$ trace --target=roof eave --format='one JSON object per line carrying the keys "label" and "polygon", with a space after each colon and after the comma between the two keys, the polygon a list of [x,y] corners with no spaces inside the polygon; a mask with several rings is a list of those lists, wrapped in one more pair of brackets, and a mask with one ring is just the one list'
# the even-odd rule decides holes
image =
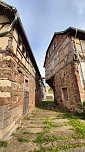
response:
{"label": "roof eave", "polygon": [[[27,37],[24,29],[20,18],[18,15],[18,23],[22,30],[25,37],[26,41],[27,42],[32,56],[35,66],[36,71],[37,71],[40,78],[41,78],[41,75],[39,70],[34,56],[31,48]],[[15,14],[14,9],[14,7],[4,2],[3,2],[0,0],[0,4],[1,6],[6,8],[7,9],[14,15],[15,15],[14,12]],[[16,8],[15,8],[17,12],[18,12]]]}

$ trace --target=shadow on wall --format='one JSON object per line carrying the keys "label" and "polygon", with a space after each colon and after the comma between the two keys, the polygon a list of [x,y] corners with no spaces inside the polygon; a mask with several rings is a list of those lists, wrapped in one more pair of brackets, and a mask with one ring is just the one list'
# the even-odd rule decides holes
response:
{"label": "shadow on wall", "polygon": [[[57,116],[57,114],[58,114],[58,117],[61,117],[63,115],[64,117],[72,117],[73,119],[74,117],[85,120],[85,102],[83,106],[83,112],[82,113],[75,113],[75,112],[71,112],[71,111],[69,111],[68,109],[62,108],[59,105],[57,105],[57,103],[54,100],[45,100],[45,101],[43,101],[40,103],[39,108],[45,110],[55,111],[56,112],[56,116]],[[57,112],[59,112],[57,113]],[[58,113],[59,113],[59,114]]]}

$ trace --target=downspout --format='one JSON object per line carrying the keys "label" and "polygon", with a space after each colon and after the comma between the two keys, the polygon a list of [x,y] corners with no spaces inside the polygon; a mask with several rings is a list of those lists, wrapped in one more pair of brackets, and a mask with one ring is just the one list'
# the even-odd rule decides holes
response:
{"label": "downspout", "polygon": [[18,17],[18,16],[17,12],[15,8],[13,8],[15,12],[15,17],[9,28],[5,31],[4,32],[0,32],[0,37],[2,37],[6,35],[11,32],[15,25],[17,21]]}
{"label": "downspout", "polygon": [[84,76],[81,63],[81,58],[80,58],[78,50],[76,48],[76,39],[78,31],[76,28],[75,38],[74,39],[75,49],[77,56],[79,62],[81,75],[84,87],[85,90],[85,83]]}

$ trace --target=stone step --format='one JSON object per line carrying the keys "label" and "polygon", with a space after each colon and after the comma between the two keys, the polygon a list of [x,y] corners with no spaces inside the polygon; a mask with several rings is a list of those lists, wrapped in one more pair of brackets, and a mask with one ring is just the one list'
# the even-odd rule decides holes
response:
{"label": "stone step", "polygon": [[43,128],[29,128],[27,129],[27,128],[23,130],[30,132],[28,133],[38,133],[43,131]]}
{"label": "stone step", "polygon": [[[79,145],[84,144],[85,144],[85,140],[81,139],[76,139],[78,140],[74,139],[70,139],[66,140],[60,140],[52,142],[44,143],[42,143],[42,147],[44,148],[45,147],[47,149],[51,147],[56,147],[54,148],[58,147],[62,147],[61,148],[66,145],[70,146],[68,145],[81,144]],[[70,152],[68,149],[67,152]],[[66,152],[66,150],[64,151]],[[74,152],[73,150],[72,152]],[[81,150],[80,152],[82,152]]]}
{"label": "stone step", "polygon": [[72,148],[65,150],[59,150],[59,152],[85,152],[85,147],[83,146],[84,147],[79,147],[72,149],[74,148]]}
{"label": "stone step", "polygon": [[65,126],[63,125],[62,127],[58,127],[52,128],[50,129],[50,133],[61,132],[69,131],[72,130],[72,131],[76,129],[75,128],[71,126],[67,125],[69,126]]}
{"label": "stone step", "polygon": [[25,126],[25,124],[21,127],[33,128],[42,128],[46,126],[45,124],[37,124],[39,123],[33,124],[34,123],[30,124],[26,124]]}
{"label": "stone step", "polygon": [[67,119],[55,119],[50,121],[55,124],[60,124],[60,125],[64,123],[68,123],[70,121]]}

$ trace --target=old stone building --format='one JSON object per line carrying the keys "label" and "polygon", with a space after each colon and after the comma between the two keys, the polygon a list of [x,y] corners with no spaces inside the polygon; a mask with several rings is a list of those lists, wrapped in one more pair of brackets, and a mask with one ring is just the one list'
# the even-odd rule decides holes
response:
{"label": "old stone building", "polygon": [[46,89],[45,94],[45,100],[52,100],[50,101],[54,100],[53,90],[52,89],[50,86],[46,85],[45,88]]}
{"label": "old stone building", "polygon": [[71,111],[78,111],[78,109],[82,109],[82,104],[85,100],[85,31],[78,29],[70,27],[64,31],[56,33],[54,33],[54,35],[49,45],[47,50],[44,64],[45,70],[46,82],[53,88],[54,92],[54,94],[55,102],[59,105],[68,109]]}
{"label": "old stone building", "polygon": [[7,139],[8,136],[18,127],[21,120],[22,116],[27,114],[27,112],[29,112],[36,106],[34,105],[38,105],[42,98],[42,94],[43,84],[42,82],[40,73],[33,54],[27,38],[20,19],[18,15],[17,16],[17,11],[14,7],[10,6],[5,3],[1,1],[0,2],[0,139]]}

